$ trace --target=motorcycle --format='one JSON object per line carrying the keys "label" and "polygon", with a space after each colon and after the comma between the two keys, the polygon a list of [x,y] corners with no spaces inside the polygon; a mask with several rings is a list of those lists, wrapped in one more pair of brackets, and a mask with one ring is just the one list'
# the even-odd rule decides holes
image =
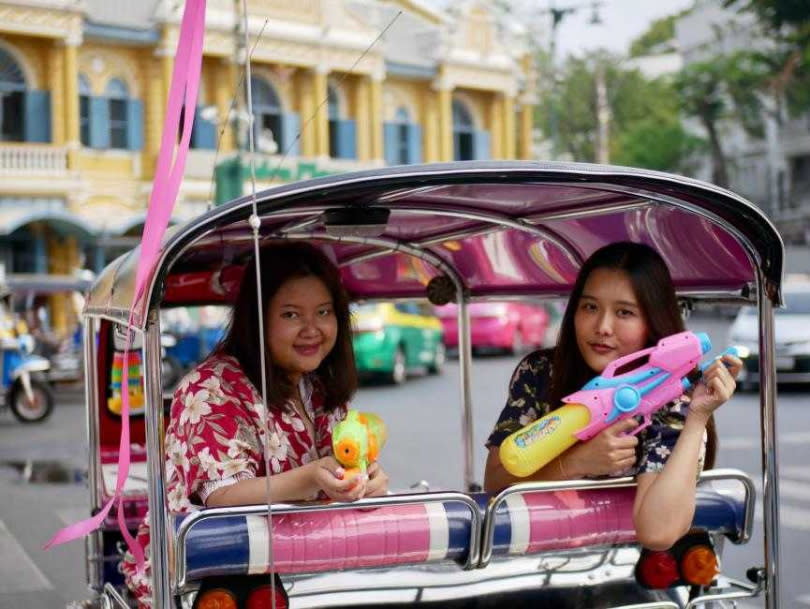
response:
{"label": "motorcycle", "polygon": [[54,397],[51,389],[45,378],[51,367],[49,360],[33,353],[34,341],[31,335],[25,334],[17,337],[7,336],[0,338],[0,343],[2,372],[0,376],[0,392],[4,397],[4,406],[9,407],[16,418],[23,423],[30,423],[43,421],[53,412]]}

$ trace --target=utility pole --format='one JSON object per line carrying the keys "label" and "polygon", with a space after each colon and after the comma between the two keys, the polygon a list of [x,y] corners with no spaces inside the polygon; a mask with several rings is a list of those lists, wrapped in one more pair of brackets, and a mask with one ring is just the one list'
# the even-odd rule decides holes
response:
{"label": "utility pole", "polygon": [[554,0],[551,3],[547,9],[539,11],[539,15],[548,14],[552,17],[550,44],[550,69],[551,91],[549,113],[549,131],[552,141],[552,159],[557,159],[559,152],[559,128],[557,110],[556,87],[557,76],[556,63],[557,32],[560,24],[566,16],[573,14],[584,8],[591,8],[592,14],[590,23],[596,25],[602,23],[597,9],[604,3],[600,0],[595,0],[584,3],[572,4],[562,7],[557,7]]}
{"label": "utility pole", "polygon": [[597,152],[596,157],[597,163],[604,164],[609,164],[610,110],[605,79],[605,68],[603,63],[597,60],[596,71],[596,104],[597,126]]}

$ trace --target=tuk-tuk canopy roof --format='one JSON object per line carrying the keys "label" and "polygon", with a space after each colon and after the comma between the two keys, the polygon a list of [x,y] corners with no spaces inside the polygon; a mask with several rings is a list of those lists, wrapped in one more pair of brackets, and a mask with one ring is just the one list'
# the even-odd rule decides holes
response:
{"label": "tuk-tuk canopy roof", "polygon": [[[595,250],[610,242],[626,240],[648,243],[660,252],[668,264],[679,293],[755,299],[750,287],[761,269],[768,297],[778,306],[785,251],[775,228],[757,207],[727,190],[690,179],[656,172],[599,165],[519,162],[471,162],[387,168],[287,184],[263,191],[256,196],[262,239],[306,239],[319,243],[340,266],[347,289],[357,299],[425,297],[426,282],[441,273],[457,278],[472,299],[514,296],[559,296],[569,292],[581,263]],[[134,326],[143,328],[149,307],[231,302],[235,297],[245,262],[253,255],[250,195],[217,208],[167,234],[147,290],[134,309]],[[127,320],[132,298],[139,247],[108,265],[92,288],[85,312]]]}

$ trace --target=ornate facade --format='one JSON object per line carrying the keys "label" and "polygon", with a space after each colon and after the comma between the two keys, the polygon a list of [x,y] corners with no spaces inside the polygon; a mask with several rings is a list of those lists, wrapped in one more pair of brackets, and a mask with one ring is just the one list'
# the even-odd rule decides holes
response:
{"label": "ornate facade", "polygon": [[[437,12],[411,0],[248,0],[254,118],[259,186],[381,165],[471,159],[530,158],[534,81],[529,58],[520,40],[509,39],[484,1],[461,2],[452,14]],[[183,4],[164,0],[148,3],[101,0],[21,0],[0,4],[0,259],[6,274],[31,273],[73,274],[81,268],[97,269],[137,241],[143,221],[161,137]],[[208,0],[201,88],[195,114],[192,147],[176,211],[177,221],[190,218],[242,188],[239,180],[225,180],[226,170],[246,146],[248,124],[238,85],[243,76],[245,49],[238,31],[242,19],[233,0]]]}

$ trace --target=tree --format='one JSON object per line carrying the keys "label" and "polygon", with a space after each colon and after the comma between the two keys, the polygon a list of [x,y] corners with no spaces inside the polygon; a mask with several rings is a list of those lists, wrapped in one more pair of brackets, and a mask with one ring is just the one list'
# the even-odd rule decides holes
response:
{"label": "tree", "polygon": [[543,94],[537,112],[537,122],[550,138],[550,107],[556,103],[559,147],[574,160],[588,162],[596,161],[598,122],[597,116],[596,71],[600,64],[604,73],[610,116],[610,133],[609,146],[611,162],[615,163],[665,171],[683,172],[688,169],[689,162],[695,151],[702,146],[702,140],[687,133],[680,124],[678,98],[671,79],[647,79],[638,70],[625,68],[621,59],[604,52],[597,52],[585,57],[569,57],[559,74],[555,91],[546,90]]}

